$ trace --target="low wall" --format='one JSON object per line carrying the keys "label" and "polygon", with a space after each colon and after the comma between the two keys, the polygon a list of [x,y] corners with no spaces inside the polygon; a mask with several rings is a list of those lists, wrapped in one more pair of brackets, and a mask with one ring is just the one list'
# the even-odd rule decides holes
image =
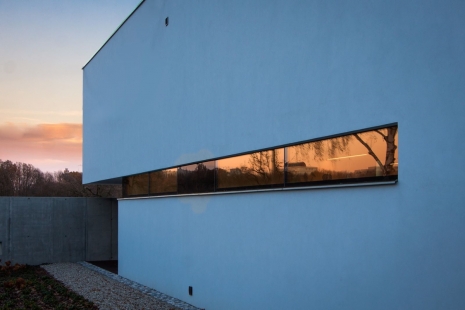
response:
{"label": "low wall", "polygon": [[49,197],[0,197],[0,259],[4,262],[9,260],[15,263],[23,263],[34,265],[45,263],[107,260],[117,259],[117,235],[118,208],[116,199],[96,198],[79,198],[69,197],[65,198]]}

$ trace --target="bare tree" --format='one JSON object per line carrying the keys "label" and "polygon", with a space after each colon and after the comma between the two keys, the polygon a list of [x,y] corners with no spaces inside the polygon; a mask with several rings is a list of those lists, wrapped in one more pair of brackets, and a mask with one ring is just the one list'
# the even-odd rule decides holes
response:
{"label": "bare tree", "polygon": [[67,169],[53,173],[44,173],[37,168],[29,164],[18,162],[13,164],[10,160],[4,161],[0,160],[0,196],[32,196],[55,197],[113,197],[118,198],[122,195],[122,185],[82,185],[82,172],[70,171]]}
{"label": "bare tree", "polygon": [[15,192],[14,184],[12,176],[16,175],[16,167],[12,162],[8,160],[6,161],[1,161],[0,159],[0,195],[5,196],[14,196]]}
{"label": "bare tree", "polygon": [[249,165],[247,168],[249,174],[255,181],[259,185],[277,183],[274,181],[282,179],[283,172],[282,170],[284,163],[279,160],[277,152],[274,148],[273,150],[257,152],[249,155],[249,159],[248,161]]}
{"label": "bare tree", "polygon": [[397,127],[388,127],[387,130],[387,134],[382,133],[380,130],[375,130],[374,132],[382,136],[382,137],[386,143],[386,150],[385,159],[383,164],[376,154],[368,144],[357,134],[352,134],[367,150],[369,155],[371,155],[383,172],[383,176],[389,176],[393,170],[393,165],[395,161],[395,152],[397,148],[395,144],[395,137],[397,133]]}

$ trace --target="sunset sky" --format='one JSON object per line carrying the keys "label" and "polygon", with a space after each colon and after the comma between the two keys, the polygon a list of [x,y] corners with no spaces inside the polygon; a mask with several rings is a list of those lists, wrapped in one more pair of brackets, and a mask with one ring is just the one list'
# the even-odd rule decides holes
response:
{"label": "sunset sky", "polygon": [[82,68],[140,2],[140,0],[85,0],[75,1],[53,0],[0,0],[0,159],[29,163],[42,170],[51,172],[67,168],[72,171],[82,171]]}

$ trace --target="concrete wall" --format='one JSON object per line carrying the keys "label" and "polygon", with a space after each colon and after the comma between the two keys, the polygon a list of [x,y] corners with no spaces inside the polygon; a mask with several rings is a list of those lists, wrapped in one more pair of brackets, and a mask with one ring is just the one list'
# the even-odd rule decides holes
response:
{"label": "concrete wall", "polygon": [[25,263],[33,265],[57,262],[71,262],[87,260],[104,260],[117,259],[117,201],[113,199],[90,198],[20,197],[0,197],[0,240],[2,247],[0,258],[4,262],[9,260],[15,263]]}

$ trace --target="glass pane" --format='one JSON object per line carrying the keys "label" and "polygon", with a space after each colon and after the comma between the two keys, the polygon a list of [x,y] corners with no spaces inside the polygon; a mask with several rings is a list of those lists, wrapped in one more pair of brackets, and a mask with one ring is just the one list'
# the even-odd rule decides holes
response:
{"label": "glass pane", "polygon": [[217,189],[237,188],[252,187],[267,186],[283,184],[284,180],[284,175],[283,171],[284,163],[284,148],[265,151],[218,160],[217,161]]}
{"label": "glass pane", "polygon": [[397,148],[398,142],[397,127],[390,127],[371,131],[359,133],[293,146],[287,148],[287,183],[293,183],[322,182],[334,180],[362,180],[368,178],[384,177],[390,179],[398,175],[398,152]]}
{"label": "glass pane", "polygon": [[150,194],[174,193],[178,192],[177,191],[177,169],[176,168],[172,169],[168,169],[160,171],[152,172],[150,174]]}
{"label": "glass pane", "polygon": [[215,183],[215,162],[213,161],[179,167],[177,171],[178,185],[178,193],[183,194],[192,193],[213,192]]}
{"label": "glass pane", "polygon": [[134,175],[136,176],[131,176],[123,178],[123,191],[125,196],[130,196],[147,195],[148,193],[148,173],[143,173],[145,174]]}

